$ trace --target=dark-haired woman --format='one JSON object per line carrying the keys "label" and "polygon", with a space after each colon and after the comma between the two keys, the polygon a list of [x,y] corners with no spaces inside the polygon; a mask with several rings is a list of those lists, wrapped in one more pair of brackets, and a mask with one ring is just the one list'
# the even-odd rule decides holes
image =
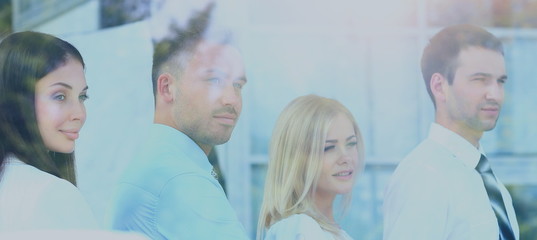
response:
{"label": "dark-haired woman", "polygon": [[87,87],[84,72],[84,62],[78,50],[67,42],[50,35],[36,32],[20,32],[9,35],[0,44],[0,232],[48,229],[96,229],[95,219],[83,197],[75,186],[76,182],[74,162],[74,154],[75,142],[86,119],[84,102],[87,98]]}

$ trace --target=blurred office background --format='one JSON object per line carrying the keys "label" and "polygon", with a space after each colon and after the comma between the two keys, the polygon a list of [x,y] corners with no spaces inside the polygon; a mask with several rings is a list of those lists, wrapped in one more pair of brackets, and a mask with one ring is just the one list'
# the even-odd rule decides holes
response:
{"label": "blurred office background", "polygon": [[[537,0],[337,0],[333,1],[313,0],[228,0],[217,3],[224,5],[219,14],[232,25],[240,50],[244,57],[249,81],[245,88],[243,113],[230,142],[217,148],[220,165],[226,179],[227,195],[253,239],[262,197],[269,141],[276,118],[285,105],[297,96],[313,93],[337,99],[350,108],[357,120],[365,138],[367,166],[355,187],[352,208],[341,220],[343,228],[356,239],[382,239],[382,205],[384,188],[398,162],[427,135],[434,109],[424,87],[419,66],[421,53],[429,38],[444,26],[460,23],[470,23],[483,26],[503,40],[509,78],[506,88],[506,100],[497,128],[485,134],[482,142],[495,171],[511,192],[521,229],[521,239],[537,239],[537,28]],[[85,57],[90,99],[86,104],[88,118],[77,145],[79,186],[99,219],[105,221],[107,208],[117,179],[145,135],[144,127],[152,122],[153,106],[150,78],[152,50],[148,20],[151,14],[151,0],[0,0],[0,37],[12,31],[33,30],[55,34],[73,43]],[[189,0],[178,0],[188,7]]]}

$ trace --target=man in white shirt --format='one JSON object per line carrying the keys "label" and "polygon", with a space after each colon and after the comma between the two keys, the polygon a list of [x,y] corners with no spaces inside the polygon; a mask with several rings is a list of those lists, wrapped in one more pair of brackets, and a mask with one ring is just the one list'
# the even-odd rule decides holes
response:
{"label": "man in white shirt", "polygon": [[455,25],[442,30],[433,37],[424,51],[421,63],[422,71],[428,92],[435,106],[435,123],[431,124],[429,136],[400,162],[386,190],[384,206],[384,240],[465,240],[478,240],[519,239],[519,230],[510,194],[492,172],[479,141],[484,131],[489,131],[495,127],[504,98],[504,85],[507,79],[501,41],[482,28],[470,25]]}

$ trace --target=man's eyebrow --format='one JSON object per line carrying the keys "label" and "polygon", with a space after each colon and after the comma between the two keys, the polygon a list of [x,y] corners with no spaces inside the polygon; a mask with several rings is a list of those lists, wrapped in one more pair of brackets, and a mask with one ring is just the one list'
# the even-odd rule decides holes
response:
{"label": "man's eyebrow", "polygon": [[[492,78],[493,76],[493,75],[489,73],[477,72],[478,73],[471,74],[470,77],[485,77]],[[504,80],[504,81],[508,79],[507,75],[502,75],[496,80]]]}
{"label": "man's eyebrow", "polygon": [[243,81],[245,83],[249,82],[248,81],[246,77],[244,76],[237,78],[237,81]]}
{"label": "man's eyebrow", "polygon": [[[212,68],[210,68],[205,71],[207,73],[211,73],[227,75],[225,72],[218,69]],[[242,76],[237,78],[236,77],[235,81],[243,81],[245,83],[249,82],[248,81],[246,77],[247,76]]]}
{"label": "man's eyebrow", "polygon": [[474,73],[469,76],[472,77],[479,76],[486,77],[492,77],[492,74],[488,73],[480,72],[476,72],[478,73]]}

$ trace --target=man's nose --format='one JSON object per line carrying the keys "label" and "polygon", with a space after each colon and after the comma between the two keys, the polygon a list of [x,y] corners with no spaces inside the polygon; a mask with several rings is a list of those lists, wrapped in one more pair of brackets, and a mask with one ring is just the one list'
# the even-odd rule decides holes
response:
{"label": "man's nose", "polygon": [[225,85],[221,90],[221,100],[223,105],[229,105],[234,106],[238,104],[242,101],[240,93],[240,90],[239,90],[235,87],[233,82],[226,84]]}
{"label": "man's nose", "polygon": [[502,84],[503,83],[495,83],[493,84],[492,84],[487,87],[486,98],[488,100],[493,100],[499,103],[501,103],[503,102],[504,92],[504,88]]}

